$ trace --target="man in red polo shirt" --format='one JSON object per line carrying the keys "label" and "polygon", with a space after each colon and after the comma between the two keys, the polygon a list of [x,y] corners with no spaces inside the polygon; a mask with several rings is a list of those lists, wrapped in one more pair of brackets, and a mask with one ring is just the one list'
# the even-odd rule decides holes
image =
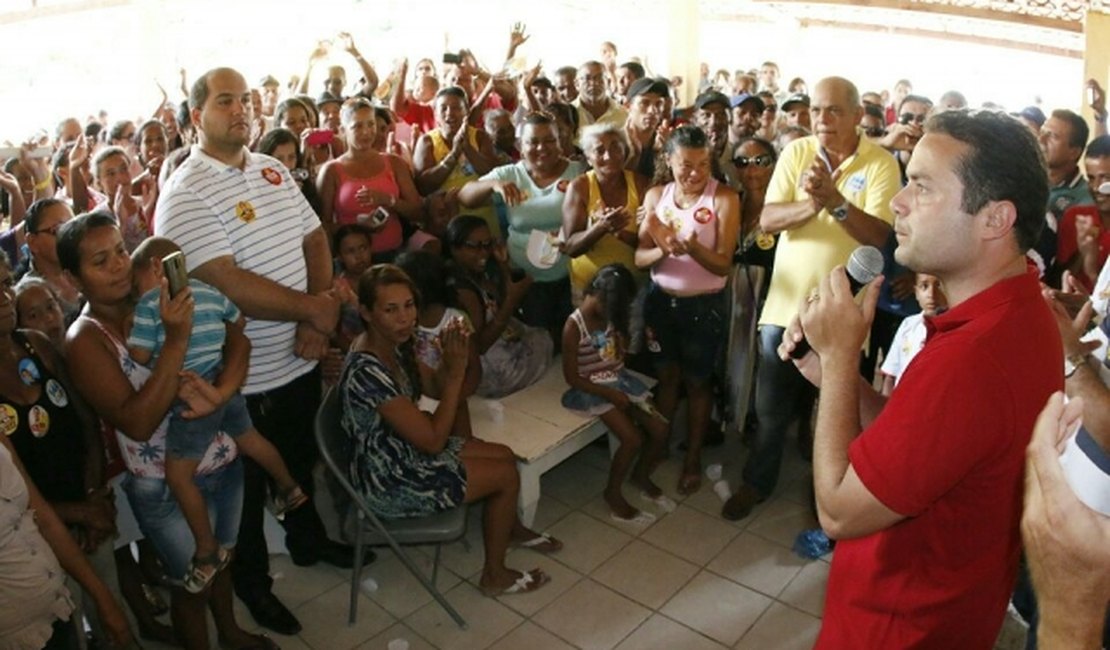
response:
{"label": "man in red polo shirt", "polygon": [[1047,193],[1043,161],[1032,135],[1018,122],[1003,114],[947,112],[931,118],[907,168],[909,183],[892,201],[898,247],[894,256],[903,266],[941,278],[951,308],[927,321],[927,342],[887,401],[860,380],[857,361],[875,310],[879,281],[868,286],[861,307],[854,302],[843,268],[838,268],[809,296],[800,313],[801,330],[788,331],[783,353],[802,330],[814,350],[798,366],[822,388],[813,455],[815,489],[821,525],[838,542],[831,569],[818,648],[991,648],[1000,629],[1018,567],[1024,451],[1039,411],[1051,393],[1062,388],[1062,351],[1052,316],[1041,298],[1037,277],[1028,273],[1024,253],[1038,240]]}

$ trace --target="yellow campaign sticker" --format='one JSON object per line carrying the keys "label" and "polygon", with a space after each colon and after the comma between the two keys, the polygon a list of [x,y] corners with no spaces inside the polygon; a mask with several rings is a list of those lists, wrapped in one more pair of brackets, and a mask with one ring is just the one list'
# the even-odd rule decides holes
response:
{"label": "yellow campaign sticker", "polygon": [[236,206],[236,214],[237,218],[245,223],[252,223],[256,218],[256,214],[253,205],[248,201],[239,201]]}

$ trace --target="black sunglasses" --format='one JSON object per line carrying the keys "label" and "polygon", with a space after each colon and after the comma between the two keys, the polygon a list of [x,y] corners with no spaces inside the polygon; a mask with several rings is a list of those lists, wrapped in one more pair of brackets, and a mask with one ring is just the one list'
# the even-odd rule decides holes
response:
{"label": "black sunglasses", "polygon": [[869,137],[873,138],[877,138],[887,135],[887,130],[882,127],[870,127],[865,129],[865,134]]}
{"label": "black sunglasses", "polygon": [[911,121],[920,125],[925,123],[927,118],[927,114],[902,113],[899,118],[899,122],[904,125],[908,125]]}
{"label": "black sunglasses", "polygon": [[474,250],[492,250],[496,243],[491,239],[487,239],[482,241],[463,241],[461,246]]}
{"label": "black sunglasses", "polygon": [[769,154],[762,154],[751,158],[743,156],[738,156],[733,159],[733,162],[737,168],[744,168],[753,165],[763,168],[767,168],[773,166],[774,162],[773,156]]}

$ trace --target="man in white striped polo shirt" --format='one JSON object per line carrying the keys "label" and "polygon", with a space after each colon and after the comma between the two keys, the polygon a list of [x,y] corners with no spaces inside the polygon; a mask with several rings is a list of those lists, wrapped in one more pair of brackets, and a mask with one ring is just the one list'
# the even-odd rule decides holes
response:
{"label": "man in white striped polo shirt", "polygon": [[[340,303],[329,290],[332,278],[330,249],[319,220],[286,169],[274,158],[248,152],[253,105],[245,78],[230,68],[217,68],[200,77],[192,87],[188,105],[200,141],[166,184],[156,208],[155,232],[176,242],[185,253],[190,274],[224,292],[247,316],[246,333],[252,344],[248,375],[243,390],[256,428],[276,445],[294,478],[307,489],[312,486],[312,469],[317,457],[312,428],[321,385],[316,361],[326,352],[329,333],[336,329]],[[262,522],[267,480],[261,468],[246,458],[243,515],[233,573],[236,592],[260,624],[282,634],[296,634],[301,624],[273,594]],[[348,568],[353,562],[350,548],[328,540],[322,522],[311,503],[285,516],[286,544],[296,565],[311,565],[321,560]]]}

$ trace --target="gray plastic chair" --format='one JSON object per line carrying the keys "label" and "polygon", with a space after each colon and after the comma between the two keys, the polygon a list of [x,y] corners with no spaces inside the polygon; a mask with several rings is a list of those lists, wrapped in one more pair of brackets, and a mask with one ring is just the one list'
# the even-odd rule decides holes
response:
{"label": "gray plastic chair", "polygon": [[[442,544],[458,540],[465,534],[467,521],[467,507],[463,506],[427,517],[404,519],[382,519],[376,516],[363,498],[347,479],[351,453],[350,440],[341,427],[341,414],[337,388],[330,388],[325,395],[315,420],[315,437],[321,455],[329,471],[329,486],[339,517],[341,531],[345,541],[355,546],[355,560],[350,586],[349,625],[353,625],[357,615],[358,589],[361,577],[363,547],[367,545],[388,545],[407,568],[462,629],[468,628],[466,622],[435,586]],[[420,545],[435,544],[435,556],[430,580],[401,547],[403,545]]]}

